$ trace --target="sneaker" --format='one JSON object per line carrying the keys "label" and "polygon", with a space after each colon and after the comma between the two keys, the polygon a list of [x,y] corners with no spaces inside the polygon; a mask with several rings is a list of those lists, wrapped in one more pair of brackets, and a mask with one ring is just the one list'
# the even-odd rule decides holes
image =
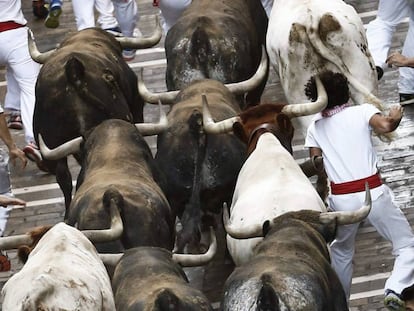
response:
{"label": "sneaker", "polygon": [[51,28],[57,28],[59,25],[59,16],[60,16],[62,12],[62,7],[61,9],[62,4],[61,1],[54,1],[52,0],[50,4],[50,7],[49,14],[48,14],[44,23],[46,27]]}
{"label": "sneaker", "polygon": [[11,270],[11,264],[9,259],[8,256],[0,252],[0,272],[6,272]]}
{"label": "sneaker", "polygon": [[401,105],[410,104],[414,103],[414,94],[406,94],[400,93],[399,95],[400,103]]}
{"label": "sneaker", "polygon": [[393,291],[391,290],[387,290],[386,293],[386,295],[384,299],[384,303],[385,307],[389,310],[396,311],[405,311],[405,305],[404,301],[400,298],[400,296]]}
{"label": "sneaker", "polygon": [[33,0],[32,3],[32,7],[33,15],[37,17],[37,18],[44,19],[48,14],[48,10],[46,6],[45,7],[45,2],[42,0]]}
{"label": "sneaker", "polygon": [[134,49],[124,49],[122,52],[123,59],[126,61],[130,61],[134,59],[136,54],[136,50]]}
{"label": "sneaker", "polygon": [[39,149],[36,144],[32,142],[22,149],[28,159],[31,161],[35,162],[38,167],[41,171],[48,172],[48,171],[42,159],[42,157]]}
{"label": "sneaker", "polygon": [[23,129],[23,126],[21,116],[20,114],[11,114],[7,122],[8,126],[8,128],[12,129],[21,130]]}
{"label": "sneaker", "polygon": [[112,35],[116,37],[123,37],[122,31],[121,30],[119,26],[111,28],[103,29],[107,32]]}

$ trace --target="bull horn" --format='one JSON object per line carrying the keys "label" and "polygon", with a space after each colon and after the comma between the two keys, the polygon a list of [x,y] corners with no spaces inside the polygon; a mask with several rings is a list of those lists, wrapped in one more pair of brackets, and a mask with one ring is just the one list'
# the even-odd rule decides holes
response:
{"label": "bull horn", "polygon": [[98,255],[104,264],[111,267],[115,267],[118,263],[121,258],[124,254],[122,253],[111,254],[107,253],[103,254],[99,253]]}
{"label": "bull horn", "polygon": [[233,117],[217,122],[214,121],[209,110],[208,105],[206,94],[202,94],[203,114],[203,127],[206,133],[215,134],[231,132],[233,124],[236,122],[240,122],[240,118],[237,116]]}
{"label": "bull horn", "polygon": [[123,225],[121,217],[115,200],[111,200],[110,207],[111,222],[111,226],[109,229],[91,230],[80,230],[92,243],[100,243],[104,242],[113,241],[119,238],[123,232]]}
{"label": "bull horn", "polygon": [[210,227],[210,244],[209,248],[206,253],[202,254],[172,254],[172,259],[177,263],[184,267],[191,267],[200,266],[206,264],[212,260],[217,251],[217,241],[215,233],[213,227]]}
{"label": "bull horn", "polygon": [[229,213],[226,202],[224,202],[223,205],[223,222],[226,233],[235,239],[246,239],[258,237],[263,237],[263,232],[262,225],[255,224],[250,226],[244,226],[241,230],[237,230],[234,228],[232,228],[229,218]]}
{"label": "bull horn", "polygon": [[29,52],[32,59],[36,62],[40,64],[44,64],[50,57],[55,51],[56,49],[51,50],[43,53],[40,52],[37,47],[35,42],[33,33],[29,28],[28,31],[28,42]]}
{"label": "bull horn", "polygon": [[368,215],[370,211],[372,203],[370,191],[368,184],[369,183],[365,183],[365,191],[366,193],[364,205],[359,209],[355,211],[347,212],[343,211],[335,212],[325,212],[320,214],[319,219],[321,223],[327,224],[336,221],[338,225],[343,225],[352,224],[360,222],[365,219]]}
{"label": "bull horn", "polygon": [[157,135],[158,134],[165,130],[168,126],[168,120],[165,111],[163,110],[161,101],[159,101],[159,105],[160,115],[159,121],[157,124],[153,123],[136,123],[135,126],[143,136]]}
{"label": "bull horn", "polygon": [[0,250],[5,250],[14,249],[20,246],[21,245],[29,245],[33,242],[30,234],[23,234],[23,235],[9,236],[0,238]]}
{"label": "bull horn", "polygon": [[322,82],[318,76],[315,76],[315,80],[316,84],[318,97],[315,102],[311,102],[300,104],[292,104],[285,106],[281,111],[286,114],[289,118],[311,115],[319,112],[323,110],[326,106],[328,102],[327,94]]}
{"label": "bull horn", "polygon": [[160,42],[160,41],[162,37],[162,29],[160,23],[160,19],[158,15],[155,15],[155,19],[156,27],[154,32],[153,33],[150,37],[115,37],[115,38],[121,45],[123,49],[127,48],[136,49],[143,49],[152,47]]}
{"label": "bull horn", "polygon": [[152,104],[156,104],[160,101],[164,104],[169,104],[167,105],[174,103],[176,97],[179,92],[180,91],[172,91],[157,93],[153,93],[148,90],[144,83],[143,76],[143,69],[145,68],[141,68],[140,73],[138,80],[138,90],[140,95],[141,95],[145,102]]}
{"label": "bull horn", "polygon": [[78,137],[71,140],[53,149],[49,149],[46,145],[40,133],[39,136],[39,147],[43,158],[45,159],[52,160],[56,160],[61,159],[71,154],[73,154],[79,152],[81,143],[83,142],[83,138],[82,137]]}
{"label": "bull horn", "polygon": [[236,95],[243,94],[257,88],[264,79],[268,71],[268,59],[266,51],[264,46],[262,46],[262,54],[261,61],[258,67],[256,72],[250,79],[243,81],[235,83],[225,84],[229,91]]}

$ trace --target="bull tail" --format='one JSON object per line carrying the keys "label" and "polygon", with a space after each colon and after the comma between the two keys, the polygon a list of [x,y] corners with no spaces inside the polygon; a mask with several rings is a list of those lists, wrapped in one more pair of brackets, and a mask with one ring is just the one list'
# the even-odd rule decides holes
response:
{"label": "bull tail", "polygon": [[261,276],[262,287],[259,293],[257,300],[257,310],[259,310],[280,311],[279,299],[272,285],[271,280],[271,276],[266,274],[265,274]]}
{"label": "bull tail", "polygon": [[198,69],[205,78],[209,78],[209,72],[208,68],[209,60],[209,55],[211,55],[211,51],[212,49],[210,45],[210,41],[204,27],[197,26],[197,27],[193,33],[191,39],[190,49],[191,51],[191,55],[193,55],[197,58],[197,62],[194,66],[194,68]]}
{"label": "bull tail", "polygon": [[[333,51],[327,47],[322,41],[319,35],[320,21],[315,18],[311,27],[306,27],[306,32],[310,43],[316,51],[326,59],[337,67],[346,77],[351,85],[359,92],[364,95],[366,101],[372,104],[382,111],[385,110],[382,101],[377,97],[361,83],[351,74],[348,68],[341,58]],[[329,18],[332,22],[332,20],[332,16],[325,15],[325,16],[321,18]],[[333,22],[337,22],[335,19]]]}
{"label": "bull tail", "polygon": [[194,168],[191,197],[185,207],[181,220],[183,228],[179,235],[177,237],[177,251],[182,252],[188,243],[198,246],[201,238],[201,230],[200,226],[201,222],[201,207],[200,196],[201,184],[200,186],[202,164],[203,164],[206,152],[206,136],[203,130],[202,115],[200,111],[194,110],[188,122],[190,132],[197,144],[194,160]]}
{"label": "bull tail", "polygon": [[102,201],[104,209],[109,213],[110,211],[111,202],[113,201],[118,208],[120,212],[122,218],[122,213],[124,205],[124,200],[122,195],[118,190],[113,187],[111,187],[105,191]]}

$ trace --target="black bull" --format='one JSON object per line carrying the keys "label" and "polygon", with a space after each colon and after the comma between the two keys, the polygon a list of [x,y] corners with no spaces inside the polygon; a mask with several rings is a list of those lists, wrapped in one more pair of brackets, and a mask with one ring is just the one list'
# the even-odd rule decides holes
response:
{"label": "black bull", "polygon": [[[122,201],[119,205],[120,213],[124,227],[123,233],[119,240],[97,245],[97,249],[101,252],[119,252],[137,246],[157,246],[172,250],[175,239],[175,217],[165,196],[157,182],[161,182],[159,171],[155,164],[149,147],[137,128],[132,124],[122,120],[107,120],[96,126],[85,142],[82,149],[83,155],[82,167],[78,179],[78,188],[75,194],[69,210],[68,224],[77,226],[80,230],[93,229],[103,229],[109,227],[110,217],[101,202],[106,191],[114,189],[120,194]],[[137,127],[148,125],[139,123]]]}
{"label": "black bull", "polygon": [[[115,118],[135,122],[143,122],[143,101],[137,90],[137,79],[135,74],[122,57],[122,47],[113,36],[98,28],[90,28],[75,33],[64,40],[53,53],[48,52],[48,58],[40,70],[35,89],[36,99],[33,122],[35,140],[39,144],[38,135],[41,134],[47,146],[54,148],[63,143],[81,135],[86,136],[89,130],[106,119]],[[48,171],[56,175],[57,181],[64,195],[66,209],[70,205],[72,192],[72,179],[66,157],[59,159],[44,159],[44,165]],[[75,158],[80,162],[80,154],[74,154]]]}
{"label": "black bull", "polygon": [[172,208],[176,211],[182,222],[183,230],[178,237],[178,249],[181,250],[189,241],[193,246],[199,243],[201,224],[205,222],[210,223],[207,218],[202,218],[215,213],[221,213],[222,202],[230,202],[238,173],[246,157],[246,145],[235,136],[231,134],[212,135],[204,133],[202,127],[202,99],[201,94],[205,93],[211,106],[212,114],[217,121],[237,115],[240,111],[239,104],[233,95],[222,83],[212,80],[204,80],[192,84],[180,92],[175,103],[168,114],[169,126],[165,132],[159,134],[157,141],[156,165],[165,175],[167,181],[165,191]]}
{"label": "black bull", "polygon": [[[168,90],[180,90],[195,80],[212,79],[227,83],[232,83],[246,80],[253,75],[260,62],[261,56],[261,46],[265,46],[268,19],[265,11],[259,0],[235,0],[231,1],[213,0],[194,0],[181,16],[168,33],[165,40],[165,46],[167,63],[166,80]],[[248,92],[246,99],[246,105],[255,105],[260,101],[260,97],[264,89],[267,78],[258,87]]]}
{"label": "black bull", "polygon": [[346,298],[341,284],[336,274],[330,265],[330,258],[327,243],[334,239],[337,225],[335,221],[325,224],[319,220],[320,212],[310,211],[300,211],[287,213],[274,219],[271,228],[264,226],[264,240],[256,247],[254,257],[247,264],[236,268],[225,283],[222,310],[227,311],[236,310],[296,310],[344,311],[348,309]]}

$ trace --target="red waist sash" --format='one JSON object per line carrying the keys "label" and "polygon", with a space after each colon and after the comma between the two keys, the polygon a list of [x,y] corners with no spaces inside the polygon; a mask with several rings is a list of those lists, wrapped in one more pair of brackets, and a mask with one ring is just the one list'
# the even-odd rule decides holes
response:
{"label": "red waist sash", "polygon": [[25,25],[19,24],[13,21],[6,21],[4,22],[0,22],[0,32],[4,32],[5,31],[15,29],[22,27],[26,26]]}
{"label": "red waist sash", "polygon": [[365,191],[365,182],[368,182],[369,188],[372,189],[380,186],[382,183],[379,173],[374,174],[374,175],[364,178],[348,182],[347,182],[336,184],[332,182],[330,183],[331,189],[331,193],[335,195],[346,194],[358,192]]}

